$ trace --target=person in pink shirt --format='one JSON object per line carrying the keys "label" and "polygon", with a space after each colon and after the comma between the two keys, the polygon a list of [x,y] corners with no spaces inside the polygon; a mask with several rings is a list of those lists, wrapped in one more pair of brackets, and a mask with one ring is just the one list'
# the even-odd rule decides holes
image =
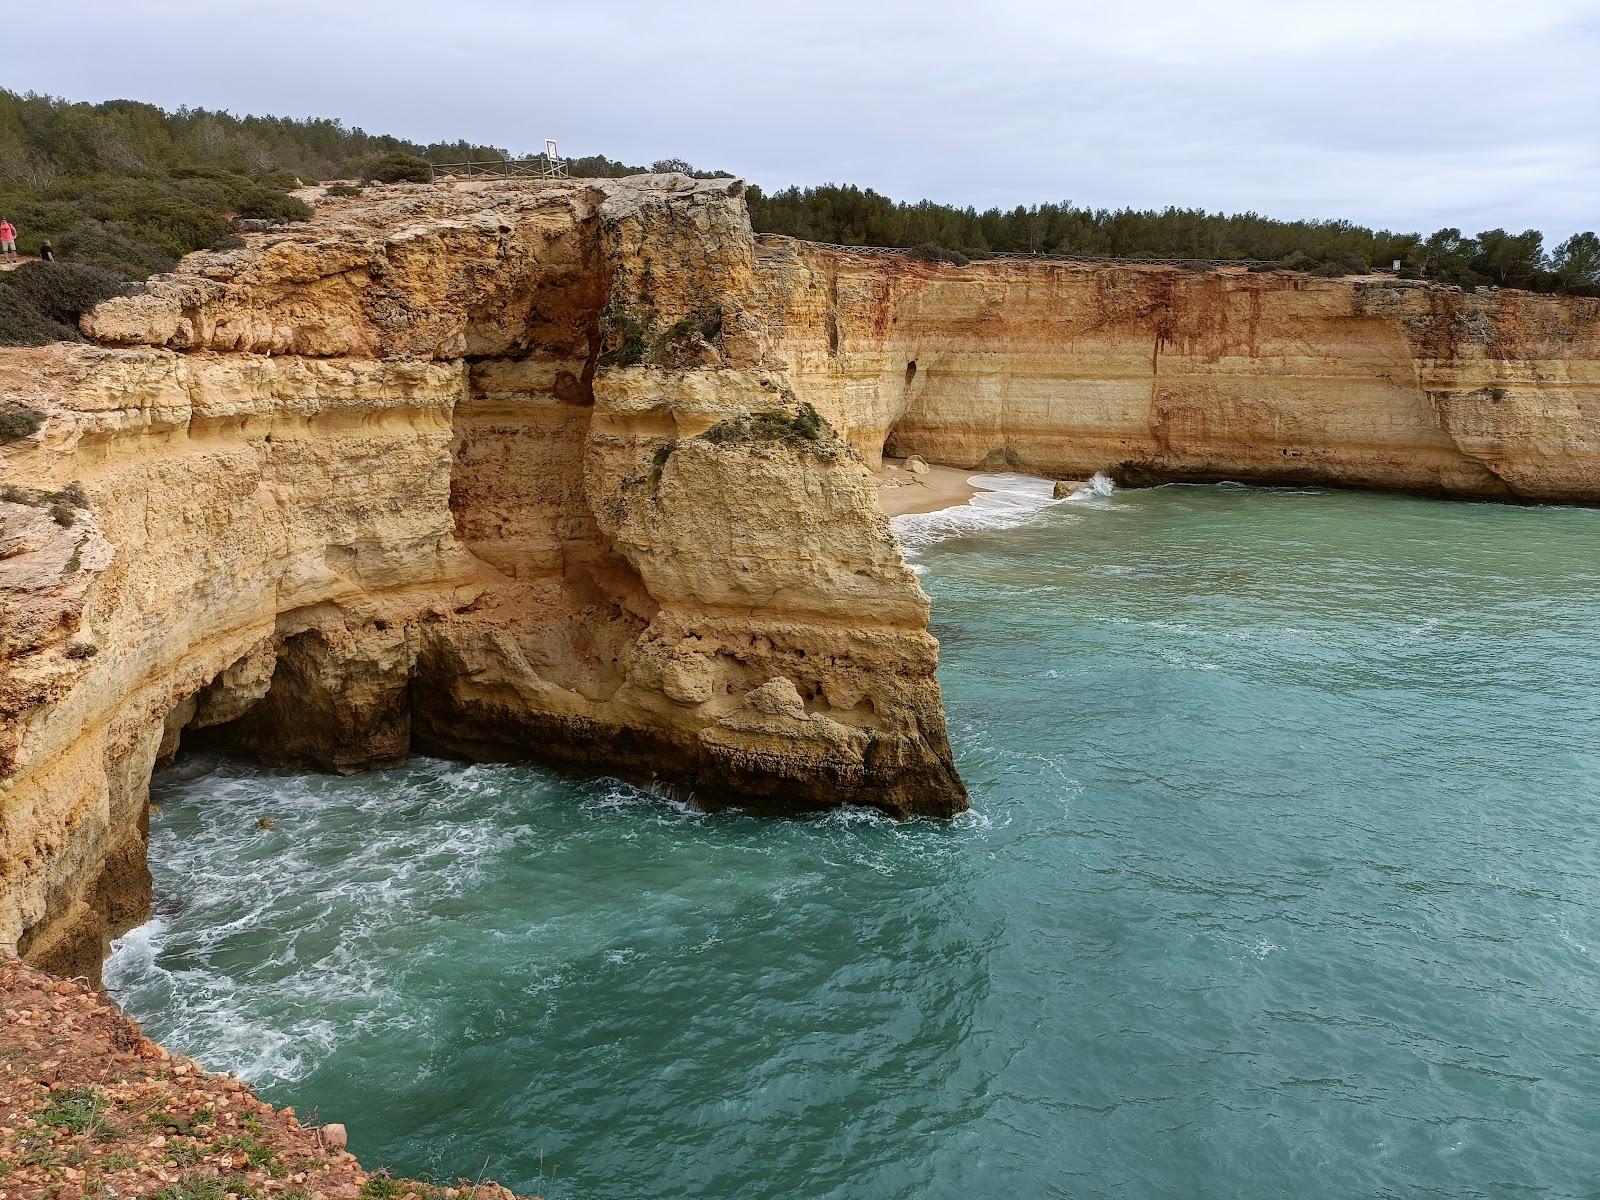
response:
{"label": "person in pink shirt", "polygon": [[15,262],[17,258],[16,247],[16,230],[8,218],[0,217],[0,254],[4,254],[7,260]]}

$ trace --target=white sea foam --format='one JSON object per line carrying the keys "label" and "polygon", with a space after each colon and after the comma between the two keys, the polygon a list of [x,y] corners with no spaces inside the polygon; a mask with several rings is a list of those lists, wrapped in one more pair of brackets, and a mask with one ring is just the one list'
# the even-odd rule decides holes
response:
{"label": "white sea foam", "polygon": [[965,504],[928,513],[908,514],[892,518],[891,525],[905,550],[909,555],[944,539],[978,531],[1009,529],[1022,524],[1046,509],[1060,504],[1105,499],[1115,491],[1114,483],[1102,473],[1097,473],[1068,497],[1059,499],[1054,497],[1054,480],[1016,473],[976,473],[969,477],[969,482],[980,490]]}
{"label": "white sea foam", "polygon": [[128,931],[120,937],[113,940],[102,973],[106,987],[115,994],[139,980],[168,974],[158,961],[159,952],[167,925],[165,918],[157,917]]}
{"label": "white sea foam", "polygon": [[1075,489],[1068,499],[1072,501],[1110,497],[1116,490],[1115,484],[1109,476],[1102,472],[1095,472],[1090,479]]}
{"label": "white sea foam", "polygon": [[1053,496],[1053,484],[1050,480],[1017,474],[993,474],[979,473],[969,477],[971,483],[980,489],[966,504],[926,513],[903,515],[892,519],[891,524],[903,547],[911,553],[946,538],[980,530],[1011,528],[1058,502]]}
{"label": "white sea foam", "polygon": [[[254,1082],[289,1082],[306,1076],[344,1041],[377,1026],[392,1036],[410,1023],[403,974],[373,949],[394,942],[399,929],[439,923],[438,901],[472,894],[490,865],[515,853],[526,830],[484,813],[498,805],[506,768],[472,767],[419,759],[375,785],[333,785],[321,778],[245,773],[228,763],[209,773],[164,773],[159,782],[181,817],[153,832],[151,857],[164,903],[181,905],[182,915],[163,914],[116,940],[104,970],[108,987],[130,1010],[163,1013],[154,1031],[169,1043]],[[243,977],[231,963],[242,949],[265,940],[266,955]],[[435,954],[426,936],[406,946],[407,969]],[[392,811],[410,809],[412,819],[395,822]]]}

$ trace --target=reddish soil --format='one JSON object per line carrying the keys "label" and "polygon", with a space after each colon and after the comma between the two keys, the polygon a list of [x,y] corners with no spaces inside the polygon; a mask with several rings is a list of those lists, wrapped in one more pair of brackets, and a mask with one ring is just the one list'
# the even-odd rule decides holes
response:
{"label": "reddish soil", "polygon": [[0,952],[0,1199],[210,1200],[515,1200],[508,1191],[491,1183],[445,1188],[366,1172],[352,1155],[332,1144],[342,1141],[333,1126],[320,1129],[302,1124],[291,1108],[276,1109],[256,1098],[239,1079],[211,1074],[149,1039],[101,993],[33,969]]}

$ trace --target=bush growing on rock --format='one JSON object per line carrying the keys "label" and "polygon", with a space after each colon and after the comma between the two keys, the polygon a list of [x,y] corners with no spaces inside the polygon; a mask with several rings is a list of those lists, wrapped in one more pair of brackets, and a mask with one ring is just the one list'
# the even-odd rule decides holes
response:
{"label": "bush growing on rock", "polygon": [[924,243],[912,248],[907,256],[917,261],[946,263],[951,265],[964,266],[969,264],[970,259],[964,254],[933,243]]}
{"label": "bush growing on rock", "polygon": [[369,160],[363,165],[361,176],[363,180],[381,183],[426,182],[431,178],[431,169],[428,161],[421,156],[403,151],[391,151]]}
{"label": "bush growing on rock", "polygon": [[237,214],[243,219],[298,221],[309,219],[313,213],[311,207],[299,199],[267,186],[256,186],[249,189],[238,199]]}
{"label": "bush growing on rock", "polygon": [[[822,453],[825,449],[824,444],[833,431],[820,413],[808,402],[801,402],[794,412],[762,411],[726,419],[714,425],[699,436],[715,445],[727,445],[765,441],[774,441]],[[824,457],[836,457],[838,451],[834,450]]]}
{"label": "bush growing on rock", "polygon": [[127,292],[128,286],[118,274],[84,263],[28,263],[0,279],[0,345],[39,345],[54,341],[79,339],[77,324],[81,314],[102,301]]}
{"label": "bush growing on rock", "polygon": [[818,412],[810,403],[806,402],[801,404],[797,413],[790,420],[790,427],[802,437],[811,441],[818,441],[826,427],[826,423]]}
{"label": "bush growing on rock", "polygon": [[[30,408],[23,407],[0,411],[0,442],[13,441],[28,437],[37,432],[44,422],[43,414]],[[21,494],[15,487],[8,487],[4,498],[13,503],[22,503]],[[4,319],[3,312],[0,312],[0,320]]]}
{"label": "bush growing on rock", "polygon": [[[0,346],[35,346],[63,340],[78,340],[79,335],[76,329],[52,320],[30,303],[16,295],[0,277]],[[24,432],[13,436],[27,436]]]}
{"label": "bush growing on rock", "polygon": [[[163,246],[146,241],[135,231],[105,223],[91,221],[74,226],[61,236],[57,246],[61,263],[80,262],[98,266],[128,280],[136,280],[169,270],[175,265],[180,255]],[[223,249],[243,244],[230,224],[219,213],[216,233],[198,248]]]}
{"label": "bush growing on rock", "polygon": [[612,306],[602,315],[604,348],[599,358],[599,365],[624,367],[642,364],[648,349],[646,323],[631,313]]}
{"label": "bush growing on rock", "polygon": [[128,285],[113,272],[84,263],[39,263],[27,264],[11,273],[5,281],[6,288],[23,301],[31,304],[52,321],[75,324],[81,314],[106,299],[126,293]]}
{"label": "bush growing on rock", "polygon": [[721,342],[723,318],[719,309],[705,309],[686,315],[675,322],[650,342],[645,358],[649,365],[679,369],[696,365],[707,346],[719,346]]}

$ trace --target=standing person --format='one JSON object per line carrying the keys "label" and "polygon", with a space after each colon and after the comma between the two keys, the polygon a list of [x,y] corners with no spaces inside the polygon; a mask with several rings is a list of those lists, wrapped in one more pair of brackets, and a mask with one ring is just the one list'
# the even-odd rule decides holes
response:
{"label": "standing person", "polygon": [[39,260],[45,262],[55,262],[55,255],[50,241],[46,240],[41,243],[39,254]]}
{"label": "standing person", "polygon": [[17,261],[16,242],[17,231],[8,218],[0,217],[0,253],[4,255],[8,261]]}

